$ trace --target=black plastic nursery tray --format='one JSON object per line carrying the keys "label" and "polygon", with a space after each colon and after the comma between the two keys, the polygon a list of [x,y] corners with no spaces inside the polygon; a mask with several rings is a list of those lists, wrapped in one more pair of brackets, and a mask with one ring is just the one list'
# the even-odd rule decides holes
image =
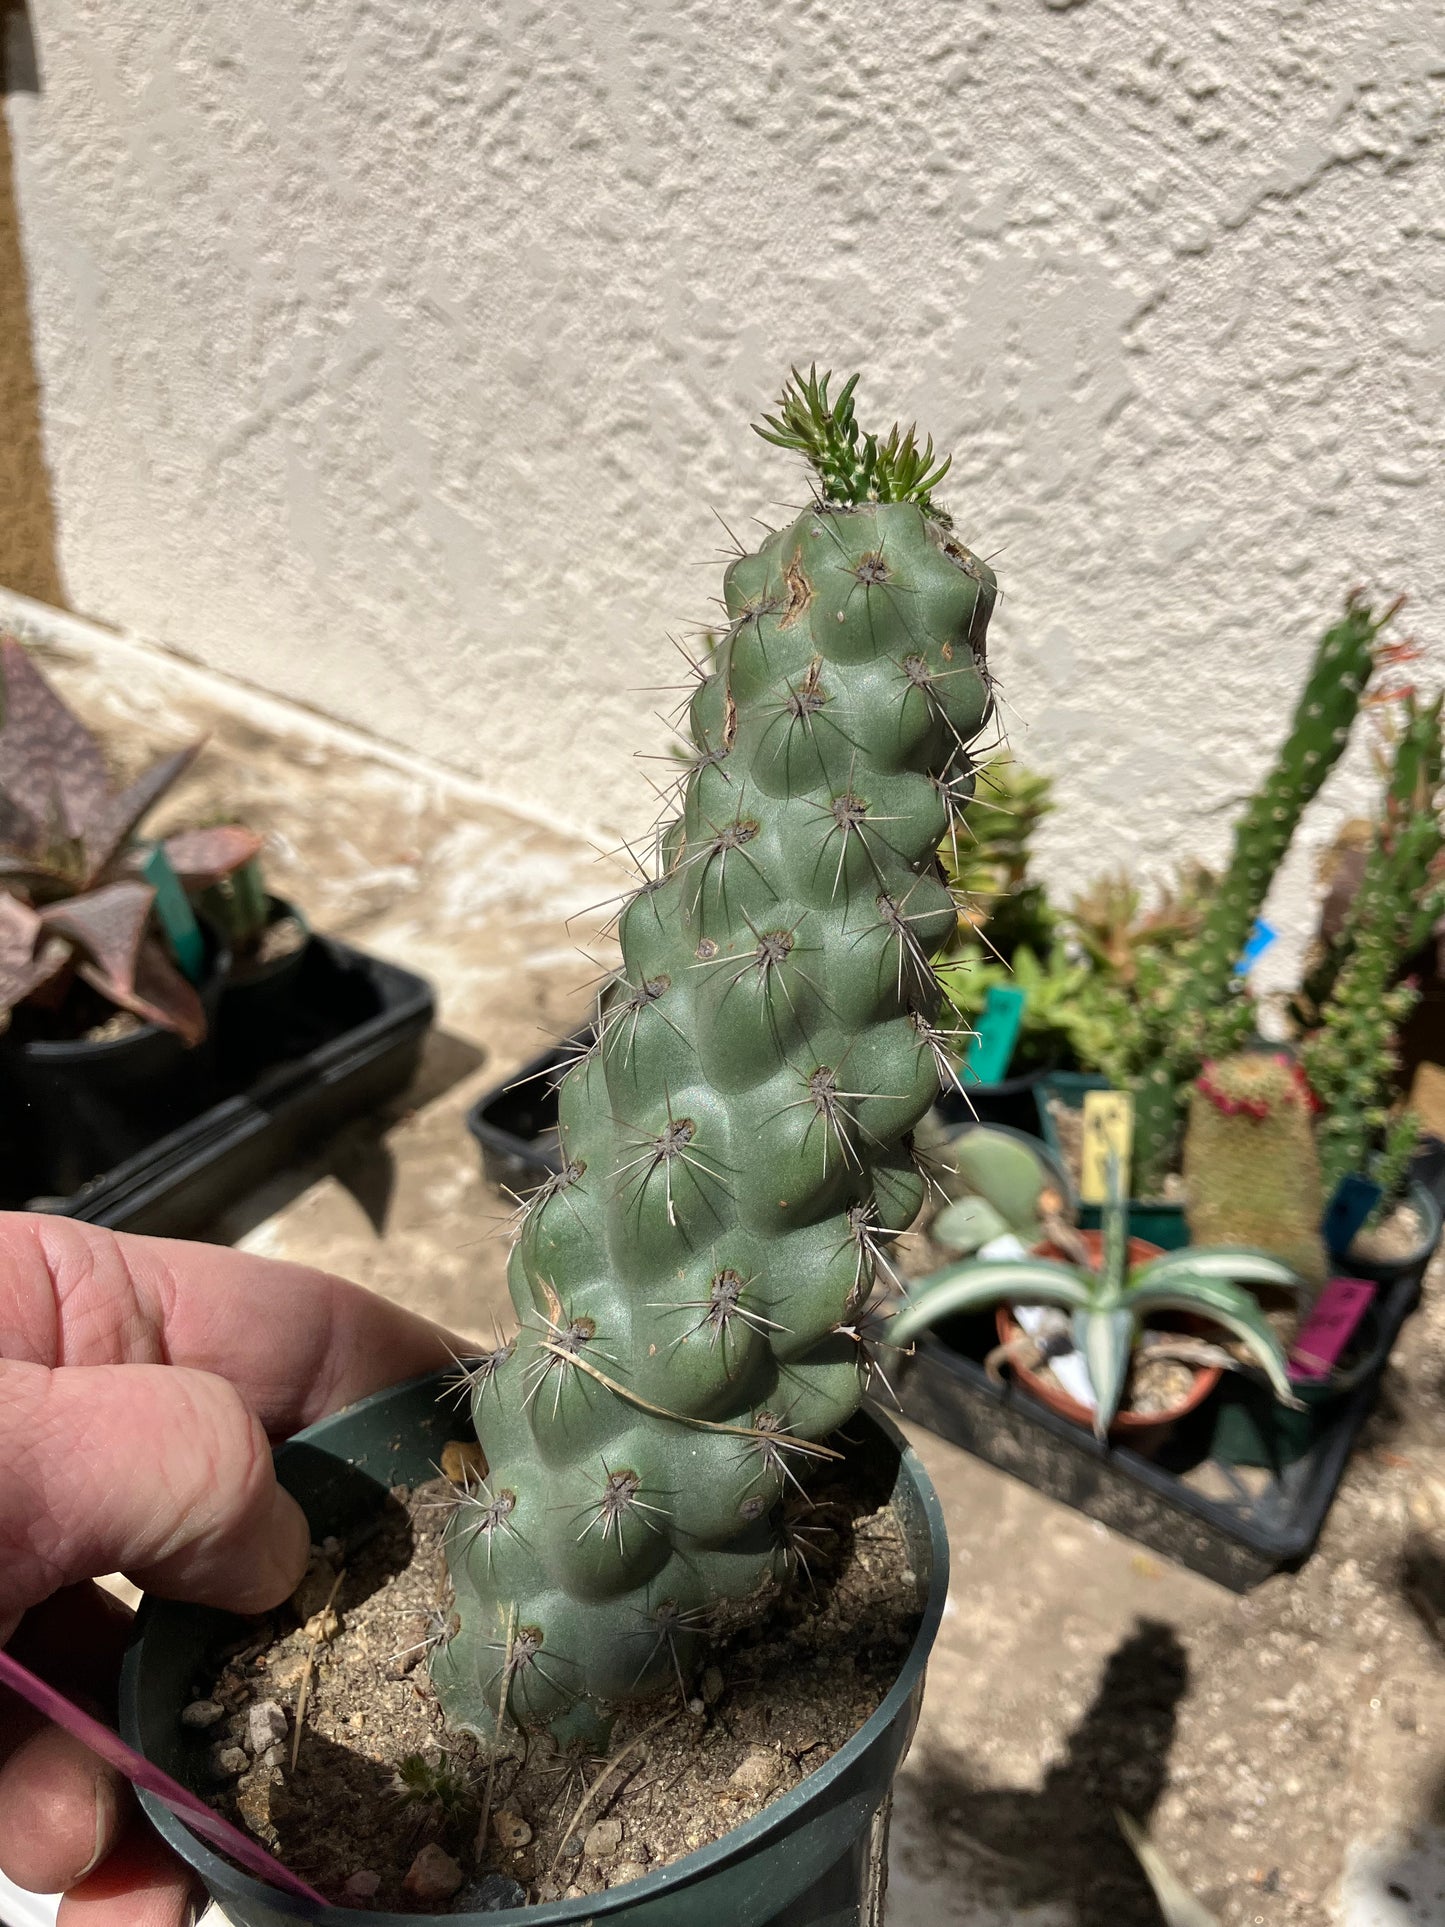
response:
{"label": "black plastic nursery tray", "polygon": [[[995,1384],[981,1362],[998,1342],[992,1319],[960,1319],[920,1338],[897,1383],[905,1415],[1032,1486],[1235,1591],[1246,1590],[1276,1571],[1299,1566],[1315,1547],[1354,1444],[1375,1400],[1381,1377],[1405,1319],[1419,1301],[1418,1283],[1402,1277],[1380,1293],[1377,1358],[1372,1370],[1340,1398],[1304,1456],[1276,1471],[1237,1468],[1208,1457],[1218,1407],[1212,1399],[1179,1425],[1155,1457],[1146,1458],[1124,1446],[1103,1446],[1081,1428],[1052,1412],[1011,1381]],[[1228,1374],[1217,1397],[1232,1396]]]}
{"label": "black plastic nursery tray", "polygon": [[216,1041],[218,1099],[189,1120],[63,1197],[7,1197],[0,1171],[0,1208],[33,1208],[119,1229],[182,1237],[199,1230],[239,1196],[295,1157],[313,1155],[328,1133],[349,1117],[379,1105],[405,1087],[414,1074],[435,1009],[431,988],[422,978],[333,939],[313,937],[281,1021],[261,1039],[244,1026],[228,1036],[224,1017]]}

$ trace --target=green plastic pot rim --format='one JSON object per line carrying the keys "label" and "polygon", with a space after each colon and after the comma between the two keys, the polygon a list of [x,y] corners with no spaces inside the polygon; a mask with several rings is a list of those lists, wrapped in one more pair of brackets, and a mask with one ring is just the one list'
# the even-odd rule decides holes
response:
{"label": "green plastic pot rim", "polygon": [[[140,1806],[167,1846],[204,1883],[209,1894],[242,1893],[256,1904],[328,1927],[398,1927],[404,1922],[500,1923],[500,1927],[577,1927],[693,1886],[710,1871],[745,1856],[775,1834],[785,1833],[824,1782],[847,1771],[885,1732],[902,1711],[926,1665],[940,1625],[949,1584],[948,1542],[941,1501],[921,1461],[898,1426],[870,1400],[862,1409],[899,1454],[899,1474],[913,1485],[927,1528],[933,1564],[919,1628],[895,1680],[879,1706],[828,1761],[754,1817],[713,1842],[628,1885],[573,1899],[483,1913],[425,1914],[372,1910],[332,1904],[320,1909],[244,1873],[214,1851],[151,1794],[138,1789]],[[440,1385],[451,1374],[435,1371],[376,1392],[301,1431],[276,1449],[278,1461],[292,1442],[323,1446],[328,1427],[429,1383]],[[134,1736],[140,1648],[154,1607],[174,1601],[141,1601],[124,1658],[120,1683],[121,1730]]]}

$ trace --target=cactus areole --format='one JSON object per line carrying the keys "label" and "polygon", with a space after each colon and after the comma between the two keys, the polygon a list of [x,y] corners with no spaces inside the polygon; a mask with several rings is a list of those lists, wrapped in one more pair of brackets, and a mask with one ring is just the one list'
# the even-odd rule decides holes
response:
{"label": "cactus areole", "polygon": [[852,416],[852,381],[831,404],[827,378],[795,376],[764,436],[808,455],[817,478],[814,504],[726,569],[726,629],[689,702],[690,763],[658,845],[657,873],[626,903],[618,923],[623,963],[601,1002],[600,1039],[560,1086],[561,1173],[529,1202],[509,1265],[519,1336],[469,1369],[471,1406],[489,1470],[450,1523],[448,1552],[460,1627],[430,1664],[448,1718],[485,1736],[511,1725],[589,1732],[619,1703],[678,1689],[719,1607],[761,1606],[806,1545],[807,1474],[860,1403],[868,1373],[863,1327],[884,1240],[911,1225],[925,1196],[910,1134],[935,1099],[948,1058],[931,956],[957,923],[934,853],[971,776],[970,746],[992,707],[984,644],[995,579],[928,500],[943,468],[908,435],[862,436]]}

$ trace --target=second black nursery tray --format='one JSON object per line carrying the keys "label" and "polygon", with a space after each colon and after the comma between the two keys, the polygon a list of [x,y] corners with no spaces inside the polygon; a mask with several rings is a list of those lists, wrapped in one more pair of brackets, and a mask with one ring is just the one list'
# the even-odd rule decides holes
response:
{"label": "second black nursery tray", "polygon": [[1245,1398],[1247,1387],[1226,1377],[1220,1391],[1180,1424],[1152,1459],[1125,1446],[1100,1444],[1088,1431],[1051,1411],[1012,1381],[994,1382],[982,1361],[998,1342],[992,1319],[962,1319],[920,1338],[897,1383],[905,1415],[1049,1496],[1236,1591],[1245,1591],[1278,1570],[1298,1567],[1313,1550],[1405,1319],[1418,1303],[1418,1283],[1403,1277],[1381,1290],[1370,1367],[1328,1408],[1303,1456],[1272,1469],[1229,1464],[1210,1457],[1222,1401]]}
{"label": "second black nursery tray", "polygon": [[349,1117],[376,1107],[406,1087],[415,1072],[435,1008],[431,988],[421,977],[331,938],[313,937],[284,1014],[262,1039],[237,1026],[229,1036],[224,1014],[215,1040],[219,1071],[214,1103],[136,1153],[120,1160],[66,1196],[6,1196],[0,1171],[0,1208],[33,1208],[117,1229],[172,1236],[193,1235],[238,1197],[294,1159],[312,1156],[328,1134]]}

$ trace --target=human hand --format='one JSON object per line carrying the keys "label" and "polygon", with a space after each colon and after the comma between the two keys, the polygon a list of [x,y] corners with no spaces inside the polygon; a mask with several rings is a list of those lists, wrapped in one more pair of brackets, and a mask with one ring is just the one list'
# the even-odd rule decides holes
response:
{"label": "human hand", "polygon": [[[274,1480],[269,1444],[373,1391],[448,1362],[448,1336],[424,1320],[333,1276],[217,1247],[119,1234],[58,1217],[0,1213],[0,1645],[108,1718],[130,1614],[90,1580],[119,1569],[146,1591],[251,1614],[287,1598],[304,1573],[311,1538],[303,1513]],[[59,1927],[181,1927],[194,1897],[190,1876],[162,1847],[111,1768],[0,1690],[0,1867],[22,1888],[64,1892]]]}

